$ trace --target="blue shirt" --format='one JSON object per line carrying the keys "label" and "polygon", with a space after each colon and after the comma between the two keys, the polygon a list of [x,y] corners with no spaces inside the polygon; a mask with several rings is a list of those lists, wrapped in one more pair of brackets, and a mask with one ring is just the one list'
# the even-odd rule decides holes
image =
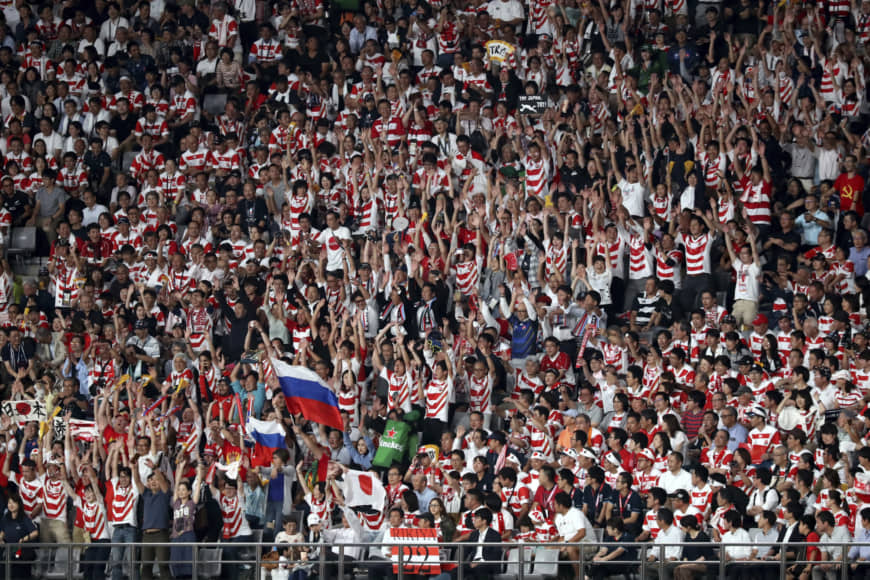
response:
{"label": "blue shirt", "polygon": [[851,547],[848,554],[849,559],[852,560],[859,558],[870,560],[870,538],[870,531],[862,527],[860,529],[856,529],[853,540],[857,544],[862,544]]}
{"label": "blue shirt", "polygon": [[167,530],[170,528],[169,521],[169,510],[171,497],[168,492],[159,491],[155,493],[146,487],[142,495],[143,505],[143,517],[141,530],[156,529]]}
{"label": "blue shirt", "polygon": [[69,360],[62,366],[62,373],[65,378],[70,378],[74,376],[78,379],[80,385],[79,392],[87,398],[90,399],[89,378],[89,372],[88,367],[83,358],[80,358],[74,368],[70,368]]}
{"label": "blue shirt", "polygon": [[428,511],[428,507],[430,503],[433,499],[437,498],[437,494],[433,490],[427,486],[422,492],[417,492],[415,489],[414,492],[417,497],[421,513]]}
{"label": "blue shirt", "polygon": [[284,498],[284,475],[280,470],[274,479],[270,479],[268,483],[268,502],[283,502]]}
{"label": "blue shirt", "polygon": [[250,488],[247,483],[244,483],[245,503],[245,511],[247,516],[255,517],[261,520],[265,519],[266,505],[266,497],[262,488],[258,487],[254,489]]}
{"label": "blue shirt", "polygon": [[745,442],[747,437],[747,429],[738,423],[737,423],[730,428],[726,428],[729,434],[729,441],[727,446],[728,450],[733,451],[737,449],[741,443]]}
{"label": "blue shirt", "polygon": [[521,321],[516,315],[512,315],[509,319],[512,330],[511,346],[513,359],[525,359],[530,355],[535,353],[537,344],[538,324],[536,320],[527,319]]}
{"label": "blue shirt", "polygon": [[[803,238],[804,244],[809,245],[818,245],[818,236],[823,228],[817,221],[807,221],[805,218],[807,211],[796,218],[795,223]],[[814,218],[828,222],[830,218],[822,210],[818,210],[812,214]]]}
{"label": "blue shirt", "polygon": [[870,257],[870,246],[865,246],[860,249],[853,247],[849,249],[849,259],[854,265],[854,272],[857,279],[866,275],[868,269],[867,262],[868,257]]}
{"label": "blue shirt", "polygon": [[246,391],[240,381],[235,381],[231,385],[235,393],[239,395],[242,404],[243,412],[247,413],[248,398],[253,395],[253,406],[252,413],[255,418],[259,418],[266,400],[265,383],[258,382],[255,390],[251,392]]}

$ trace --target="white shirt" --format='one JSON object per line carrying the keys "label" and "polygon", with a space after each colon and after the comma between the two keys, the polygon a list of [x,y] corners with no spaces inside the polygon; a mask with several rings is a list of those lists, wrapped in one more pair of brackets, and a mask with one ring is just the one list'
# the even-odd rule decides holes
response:
{"label": "white shirt", "polygon": [[721,542],[725,547],[725,552],[730,559],[737,560],[748,559],[751,555],[752,549],[752,545],[728,545],[731,544],[750,544],[751,540],[747,531],[739,527],[738,529],[726,532],[721,538]]}
{"label": "white shirt", "polygon": [[[554,522],[560,536],[566,541],[570,540],[582,529],[590,530],[591,526],[585,515],[579,509],[572,507],[564,514],[557,514]],[[592,541],[591,534],[587,533],[580,542],[588,542]]]}
{"label": "white shirt", "polygon": [[130,28],[128,20],[124,17],[120,17],[115,20],[108,19],[103,23],[100,29],[99,39],[110,42],[114,42],[117,29],[123,27],[129,29]]}
{"label": "white shirt", "polygon": [[510,0],[506,1],[500,0],[493,0],[488,3],[487,10],[492,19],[507,22],[525,18],[524,10],[521,3],[515,0]]}
{"label": "white shirt", "polygon": [[[664,549],[665,560],[678,560],[681,558],[682,546],[667,545],[670,544],[679,543],[683,541],[683,534],[676,525],[671,525],[667,530],[661,528],[653,543],[656,545],[666,545]],[[661,549],[654,549],[650,551],[654,559],[658,559],[661,553]]]}
{"label": "white shirt", "polygon": [[641,182],[630,183],[623,178],[617,185],[621,190],[623,205],[629,212],[633,216],[640,216],[644,215],[644,203],[646,195],[646,189]]}
{"label": "white shirt", "polygon": [[341,242],[344,240],[350,240],[351,236],[349,230],[345,227],[341,226],[334,231],[328,228],[324,229],[318,236],[318,242],[326,245],[327,253],[327,270],[344,270],[344,256],[345,252]]}
{"label": "white shirt", "polygon": [[86,227],[93,223],[97,223],[100,215],[109,210],[104,206],[99,204],[95,204],[92,208],[85,207],[82,212],[83,216],[82,224]]}
{"label": "white shirt", "polygon": [[673,474],[671,471],[667,471],[662,474],[659,479],[658,486],[665,490],[669,495],[680,489],[687,491],[691,490],[693,487],[691,479],[691,474],[683,469],[681,469],[677,474]]}
{"label": "white shirt", "polygon": [[737,276],[734,297],[735,300],[747,300],[757,302],[760,294],[760,285],[757,278],[760,273],[760,268],[754,261],[749,264],[744,263],[739,259],[732,264]]}

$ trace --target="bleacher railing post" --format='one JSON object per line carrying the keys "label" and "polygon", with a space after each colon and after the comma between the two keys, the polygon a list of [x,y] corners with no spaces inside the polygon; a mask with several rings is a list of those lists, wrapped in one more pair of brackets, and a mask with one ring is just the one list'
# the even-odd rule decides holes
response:
{"label": "bleacher railing post", "polygon": [[322,542],[320,543],[319,566],[319,575],[321,579],[326,579],[326,555],[325,550],[327,549],[327,545]]}
{"label": "bleacher railing post", "polygon": [[457,576],[458,580],[464,580],[464,568],[463,564],[464,562],[463,553],[464,551],[462,543],[461,545],[460,543],[458,553],[458,559]]}
{"label": "bleacher railing post", "polygon": [[518,560],[519,569],[518,570],[518,580],[524,580],[525,548],[525,544],[520,544]]}
{"label": "bleacher railing post", "polygon": [[398,565],[397,576],[398,574],[398,580],[404,580],[404,565],[403,550],[401,545],[397,547]]}

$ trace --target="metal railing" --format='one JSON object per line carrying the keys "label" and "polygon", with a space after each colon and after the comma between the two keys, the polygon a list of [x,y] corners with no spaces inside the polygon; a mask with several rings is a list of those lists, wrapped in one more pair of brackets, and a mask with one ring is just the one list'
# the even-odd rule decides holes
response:
{"label": "metal railing", "polygon": [[[159,543],[147,542],[117,543],[38,544],[2,544],[4,578],[16,578],[16,566],[29,565],[39,568],[43,577],[70,580],[81,578],[82,557],[88,548],[97,546],[103,549],[124,548],[124,558],[100,560],[96,564],[126,568],[125,577],[138,577],[139,573],[129,574],[144,565],[190,565],[195,579],[219,577],[223,566],[235,567],[231,577],[259,579],[264,565],[278,564],[277,560],[266,560],[262,557],[277,545],[267,542],[181,542]],[[616,564],[645,578],[650,568],[658,568],[659,578],[664,578],[664,568],[693,563],[685,560],[666,561],[666,549],[674,547],[699,547],[698,543],[685,542],[666,544],[636,543],[609,543],[596,541],[585,543],[450,543],[426,544],[439,547],[440,557],[438,563],[441,570],[453,572],[457,580],[472,576],[466,566],[480,546],[501,548],[502,559],[485,561],[496,569],[492,573],[521,580],[528,575],[542,576],[535,568],[546,567],[549,572],[542,575],[555,577],[559,566],[574,566],[581,579],[593,565]],[[764,566],[776,571],[778,578],[785,578],[787,570],[793,566],[818,565],[833,566],[840,580],[848,580],[851,561],[847,556],[852,547],[870,547],[870,543],[758,543],[708,544],[717,554],[718,559],[693,562],[707,566],[708,578],[713,574],[724,580],[726,569],[732,566]],[[413,574],[409,570],[414,545],[406,543],[324,543],[279,544],[281,550],[291,547],[308,550],[317,554],[315,559],[294,559],[282,562],[292,569],[300,565],[311,567],[311,573],[332,580],[343,580],[378,569],[397,576],[401,580]],[[150,548],[192,547],[192,558],[142,562],[140,550]],[[779,554],[771,559],[730,561],[722,557],[724,547],[754,547],[765,553],[773,547]],[[594,563],[590,554],[604,546],[637,550],[636,559]],[[841,548],[841,555],[835,560],[813,560],[787,558],[787,553],[805,554],[807,548],[817,546],[825,553],[832,548]],[[26,561],[17,556],[19,549],[35,549],[39,555],[36,561]],[[579,548],[579,558],[570,560],[562,550],[569,547]],[[395,548],[394,560],[381,557],[384,548]],[[219,565],[208,557],[221,553]],[[548,556],[545,562],[539,562],[536,557],[544,554]],[[226,556],[238,550],[236,558]],[[559,551],[557,559],[553,558],[555,549]],[[859,563],[870,567],[870,561]],[[201,550],[214,550],[200,555]]]}

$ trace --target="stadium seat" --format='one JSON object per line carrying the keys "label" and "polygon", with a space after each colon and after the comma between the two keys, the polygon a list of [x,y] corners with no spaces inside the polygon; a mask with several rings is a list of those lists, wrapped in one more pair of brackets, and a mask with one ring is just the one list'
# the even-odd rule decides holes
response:
{"label": "stadium seat", "polygon": [[525,577],[528,579],[541,580],[556,577],[558,573],[559,549],[539,547],[535,549],[535,556],[532,574]]}
{"label": "stadium seat", "polygon": [[527,577],[532,573],[532,561],[534,553],[534,547],[528,545],[508,550],[506,556],[507,561],[505,569],[505,573],[495,575],[496,580],[512,580],[519,577],[520,573],[519,557],[521,549],[523,552],[523,575]]}
{"label": "stadium seat", "polygon": [[204,580],[219,577],[222,569],[221,565],[222,553],[222,548],[199,548],[197,557],[198,561],[198,566],[197,570],[199,578]]}
{"label": "stadium seat", "polygon": [[7,250],[7,257],[14,257],[17,263],[22,264],[25,259],[33,255],[35,251],[36,237],[36,227],[17,227],[12,230],[9,239]]}
{"label": "stadium seat", "polygon": [[129,173],[130,166],[136,157],[138,153],[137,151],[129,151],[124,153],[121,162],[121,173]]}

